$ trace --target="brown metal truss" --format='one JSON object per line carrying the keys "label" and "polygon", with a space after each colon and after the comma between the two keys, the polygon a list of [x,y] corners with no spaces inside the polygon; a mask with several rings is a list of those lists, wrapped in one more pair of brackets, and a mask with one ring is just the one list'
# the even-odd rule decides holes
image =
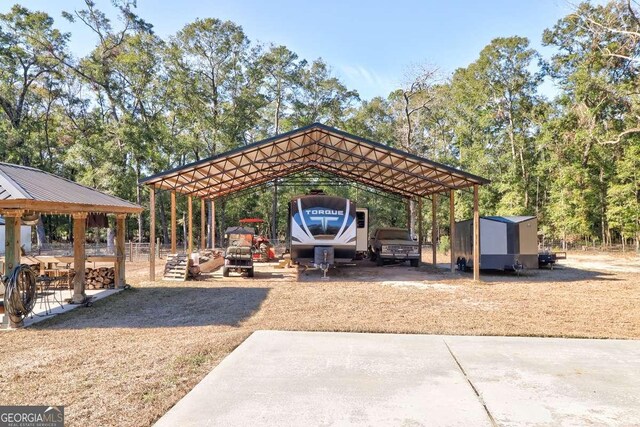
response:
{"label": "brown metal truss", "polygon": [[375,142],[315,122],[311,125],[193,163],[145,178],[139,183],[205,199],[214,199],[308,169],[314,169],[343,177],[377,189],[404,197],[415,198],[489,183],[487,179]]}

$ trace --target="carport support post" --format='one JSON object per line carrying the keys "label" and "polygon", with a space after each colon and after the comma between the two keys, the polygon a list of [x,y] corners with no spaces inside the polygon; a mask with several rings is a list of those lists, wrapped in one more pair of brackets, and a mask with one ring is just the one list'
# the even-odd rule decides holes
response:
{"label": "carport support post", "polygon": [[86,297],[85,288],[85,251],[86,229],[86,221],[88,214],[84,212],[82,213],[76,213],[72,215],[73,219],[73,235],[74,263],[75,275],[73,281],[74,290],[73,299],[73,303],[78,304],[83,303]]}
{"label": "carport support post", "polygon": [[205,200],[200,198],[201,202],[201,219],[200,242],[200,248],[203,252],[206,248],[206,209]]}
{"label": "carport support post", "polygon": [[473,217],[473,271],[474,281],[480,281],[480,223],[478,201],[478,197],[479,185],[474,183]]}
{"label": "carport support post", "polygon": [[188,254],[191,255],[193,251],[193,214],[192,201],[192,197],[190,194],[188,197],[188,247],[187,245]]}
{"label": "carport support post", "polygon": [[437,198],[437,194],[432,194],[432,234],[431,238],[432,242],[432,263],[435,267],[437,259]]}
{"label": "carport support post", "polygon": [[213,199],[210,201],[211,219],[210,229],[211,237],[211,250],[215,249],[215,202]]}
{"label": "carport support post", "polygon": [[171,234],[170,238],[171,248],[171,253],[176,255],[177,251],[176,245],[177,243],[177,232],[176,209],[176,195],[175,191],[171,191]]}
{"label": "carport support post", "polygon": [[451,189],[449,196],[449,205],[450,211],[449,215],[450,223],[450,264],[451,272],[455,271],[456,258],[454,250],[455,234],[455,190]]}
{"label": "carport support post", "polygon": [[116,214],[116,250],[115,273],[114,288],[122,288],[125,284],[125,222],[126,214]]}
{"label": "carport support post", "polygon": [[418,237],[419,259],[419,265],[423,264],[422,263],[422,256],[423,234],[423,211],[422,209],[423,205],[421,196],[418,200]]}
{"label": "carport support post", "polygon": [[149,247],[150,277],[150,281],[155,281],[155,221],[155,187],[152,185],[150,188],[150,230]]}
{"label": "carport support post", "polygon": [[277,177],[274,182],[274,186],[272,206],[272,242],[274,245],[278,237],[277,232],[277,204],[278,182]]}

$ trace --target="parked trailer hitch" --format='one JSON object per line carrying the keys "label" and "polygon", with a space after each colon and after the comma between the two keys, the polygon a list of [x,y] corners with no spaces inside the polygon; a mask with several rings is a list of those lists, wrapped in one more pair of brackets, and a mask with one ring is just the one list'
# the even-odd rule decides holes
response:
{"label": "parked trailer hitch", "polygon": [[328,252],[325,248],[325,250],[323,250],[323,263],[321,263],[319,267],[323,271],[323,275],[322,279],[328,279],[327,277],[327,273],[329,268],[329,264],[327,260],[328,256]]}

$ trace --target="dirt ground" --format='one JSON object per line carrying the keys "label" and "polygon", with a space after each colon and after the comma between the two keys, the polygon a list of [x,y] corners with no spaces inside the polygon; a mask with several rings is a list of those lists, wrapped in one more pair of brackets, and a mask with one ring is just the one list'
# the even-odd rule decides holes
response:
{"label": "dirt ground", "polygon": [[[92,308],[81,308],[23,330],[0,333],[4,351],[0,355],[0,404],[64,405],[68,426],[150,426],[254,330],[265,329],[452,334],[541,336],[640,339],[640,256],[588,253],[571,253],[555,270],[529,270],[519,276],[508,273],[482,274],[482,283],[474,283],[469,273],[453,273],[427,266],[416,269],[405,264],[376,267],[368,261],[330,271],[328,280],[322,280],[320,272],[311,270],[303,273],[291,268],[277,269],[273,265],[260,265],[253,279],[237,276],[224,279],[218,271],[191,282],[147,282],[148,267],[146,263],[127,264],[127,278],[134,288],[97,302]],[[449,259],[442,254],[437,260],[445,264]]]}

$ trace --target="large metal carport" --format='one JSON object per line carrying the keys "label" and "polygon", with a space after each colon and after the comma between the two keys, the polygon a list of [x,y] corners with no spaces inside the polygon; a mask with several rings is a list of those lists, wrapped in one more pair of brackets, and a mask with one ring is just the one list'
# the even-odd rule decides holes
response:
{"label": "large metal carport", "polygon": [[[478,194],[479,186],[490,182],[484,178],[318,123],[310,125],[192,163],[142,179],[140,183],[150,187],[150,242],[155,242],[155,194],[157,189],[171,191],[171,252],[176,254],[176,193],[186,195],[188,199],[188,253],[193,251],[192,197],[201,198],[202,225],[201,230],[201,248],[206,248],[205,219],[206,202],[210,202],[211,216],[211,230],[215,230],[215,200],[221,197],[309,169],[332,174],[417,202],[418,211],[422,213],[422,198],[430,196],[432,203],[432,241],[435,241],[435,218],[438,195],[449,195],[451,242],[454,242],[454,203],[456,190],[473,190],[474,232],[474,280],[479,280],[479,223]],[[150,280],[155,280],[155,247],[151,244]],[[451,250],[451,271],[455,268],[455,254]],[[418,229],[422,230],[421,221],[422,215],[418,215],[419,224]],[[433,263],[435,264],[435,245],[433,245]],[[212,237],[211,246],[216,245]]]}

